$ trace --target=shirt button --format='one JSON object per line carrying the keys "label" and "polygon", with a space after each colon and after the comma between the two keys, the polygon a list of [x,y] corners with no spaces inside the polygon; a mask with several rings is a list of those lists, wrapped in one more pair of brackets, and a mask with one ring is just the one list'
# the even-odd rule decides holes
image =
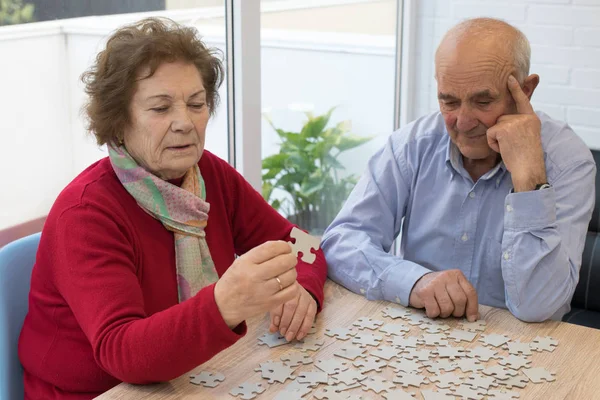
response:
{"label": "shirt button", "polygon": [[399,305],[401,302],[398,296],[397,298],[396,296],[395,300]]}
{"label": "shirt button", "polygon": [[464,233],[461,238],[462,241],[465,242],[468,240],[468,235],[465,233]]}
{"label": "shirt button", "polygon": [[513,209],[511,205],[510,204],[506,206],[506,208],[507,212],[511,212]]}
{"label": "shirt button", "polygon": [[506,261],[507,260],[511,257],[509,257],[509,253],[508,252],[504,252],[503,257]]}
{"label": "shirt button", "polygon": [[360,290],[361,294],[365,294],[365,289],[361,288]]}
{"label": "shirt button", "polygon": [[500,183],[500,179],[499,177],[496,181],[496,185],[499,185]]}
{"label": "shirt button", "polygon": [[470,198],[474,198],[475,197],[475,193],[474,192],[470,192],[469,195]]}

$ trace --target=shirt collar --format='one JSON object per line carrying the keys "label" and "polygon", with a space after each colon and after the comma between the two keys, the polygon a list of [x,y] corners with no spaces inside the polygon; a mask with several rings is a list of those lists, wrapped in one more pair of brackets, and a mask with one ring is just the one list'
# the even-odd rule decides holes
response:
{"label": "shirt collar", "polygon": [[[446,164],[451,173],[453,178],[457,173],[462,176],[468,177],[468,174],[463,165],[462,156],[457,146],[448,137],[448,143],[446,155]],[[506,167],[502,159],[496,166],[481,177],[480,180],[488,180],[495,177],[496,181],[495,184],[496,188],[501,184],[502,179],[507,171]]]}
{"label": "shirt collar", "polygon": [[447,136],[448,145],[446,155],[446,164],[448,168],[449,168],[453,175],[457,173],[461,170],[462,166],[462,158],[460,153],[457,147],[449,138],[449,136]]}

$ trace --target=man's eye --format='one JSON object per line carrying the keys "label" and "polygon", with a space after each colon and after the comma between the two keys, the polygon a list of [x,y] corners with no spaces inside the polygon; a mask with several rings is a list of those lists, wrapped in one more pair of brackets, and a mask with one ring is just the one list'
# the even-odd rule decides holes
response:
{"label": "man's eye", "polygon": [[190,108],[191,107],[195,109],[201,109],[206,105],[203,103],[197,103],[193,104],[190,104]]}
{"label": "man's eye", "polygon": [[490,102],[492,101],[481,101],[477,102],[477,104],[482,106],[486,106],[492,103]]}

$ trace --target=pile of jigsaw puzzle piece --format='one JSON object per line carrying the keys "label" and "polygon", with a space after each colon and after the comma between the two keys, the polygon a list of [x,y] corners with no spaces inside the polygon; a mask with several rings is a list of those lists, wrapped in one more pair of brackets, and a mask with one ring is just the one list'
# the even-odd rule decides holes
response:
{"label": "pile of jigsaw puzzle piece", "polygon": [[[535,352],[553,352],[559,342],[550,337],[537,337],[529,343],[513,340],[506,335],[485,333],[486,323],[482,320],[474,322],[430,319],[420,311],[395,305],[384,308],[381,319],[360,318],[348,327],[332,327],[325,329],[324,337],[318,337],[315,327],[303,342],[288,342],[278,334],[266,334],[259,338],[259,344],[270,347],[289,346],[291,350],[280,357],[260,364],[256,369],[261,374],[262,382],[245,382],[230,391],[230,395],[246,400],[254,399],[267,389],[267,385],[280,383],[275,400],[358,400],[375,399],[398,400],[445,400],[468,399],[511,400],[520,398],[519,390],[531,383],[536,384],[555,381],[554,373],[534,363]],[[330,344],[335,344],[333,354],[321,355]],[[191,379],[192,383],[203,384],[195,374]],[[474,344],[468,348],[463,347],[465,343]]]}

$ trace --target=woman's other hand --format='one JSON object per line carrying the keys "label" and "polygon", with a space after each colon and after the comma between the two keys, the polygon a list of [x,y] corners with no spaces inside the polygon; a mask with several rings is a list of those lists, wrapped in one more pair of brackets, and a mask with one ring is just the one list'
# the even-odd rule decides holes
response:
{"label": "woman's other hand", "polygon": [[272,310],[270,314],[271,318],[270,332],[276,332],[278,329],[281,334],[285,336],[288,341],[295,339],[302,340],[308,333],[314,321],[317,311],[317,303],[310,293],[296,282],[295,284],[298,288],[296,297],[279,306]]}

